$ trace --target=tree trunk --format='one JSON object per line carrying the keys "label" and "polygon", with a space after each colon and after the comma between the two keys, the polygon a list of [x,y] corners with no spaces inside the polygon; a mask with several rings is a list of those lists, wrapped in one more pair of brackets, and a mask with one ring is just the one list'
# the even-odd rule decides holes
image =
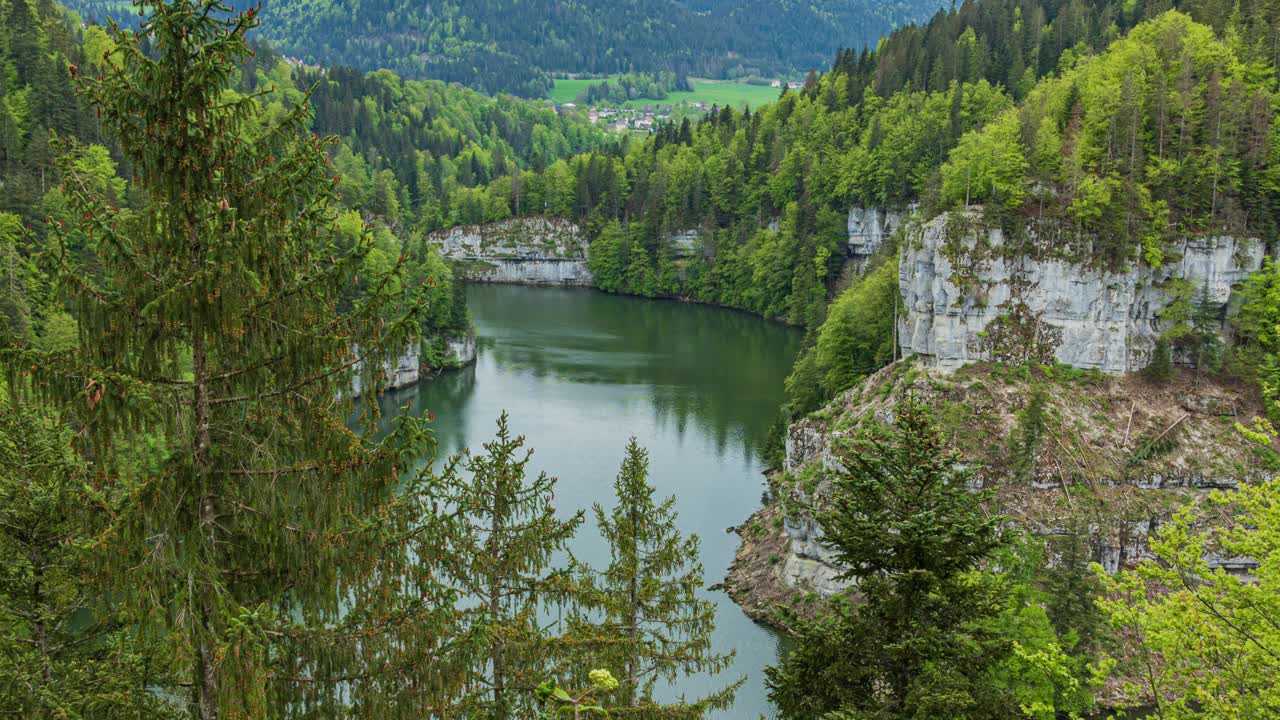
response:
{"label": "tree trunk", "polygon": [[627,705],[634,707],[639,705],[639,694],[637,685],[638,675],[639,629],[638,625],[639,615],[638,580],[639,568],[638,525],[639,521],[637,503],[634,497],[630,501],[629,513],[631,540],[631,545],[629,549],[631,569],[628,580],[627,631],[630,639],[630,651],[627,658]]}
{"label": "tree trunk", "polygon": [[[202,319],[198,317],[192,319],[193,387],[193,438],[192,449],[193,477],[199,497],[199,532],[203,535],[207,553],[214,554],[216,550],[216,491],[210,456],[211,443],[210,434],[209,373],[205,331]],[[195,683],[198,690],[198,720],[217,720],[219,714],[218,701],[219,680],[213,644],[215,617],[212,589],[195,587],[199,604],[193,640],[196,650]],[[202,266],[203,250],[194,218],[187,218],[192,273],[199,273]]]}
{"label": "tree trunk", "polygon": [[[212,552],[215,547],[216,512],[209,457],[210,445],[208,386],[208,362],[204,334],[197,321],[193,334],[193,401],[194,413],[193,472],[201,493],[199,504],[200,531],[205,537],[208,552]],[[213,648],[211,642],[215,614],[209,589],[200,590],[198,625],[194,630],[197,650],[195,671],[199,699],[198,720],[218,720],[218,679]],[[199,255],[199,247],[193,242],[193,265]]]}
{"label": "tree trunk", "polygon": [[[505,655],[503,641],[499,639],[492,641],[491,647],[493,678],[492,696],[493,700],[492,719],[497,720],[507,720],[508,712],[505,702]],[[494,563],[498,562],[497,551],[503,527],[501,515],[502,511],[498,497],[501,489],[495,489],[493,512],[491,517],[490,544],[494,555],[489,559]],[[491,622],[495,622],[499,615],[500,607],[500,583],[501,581],[496,564],[488,579],[489,589],[488,608]]]}

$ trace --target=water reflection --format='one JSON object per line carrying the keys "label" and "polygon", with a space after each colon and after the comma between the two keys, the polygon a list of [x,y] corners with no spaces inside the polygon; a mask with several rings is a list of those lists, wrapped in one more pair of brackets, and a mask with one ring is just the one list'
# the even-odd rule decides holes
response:
{"label": "water reflection", "polygon": [[[599,502],[609,505],[612,484],[627,438],[633,434],[650,450],[652,479],[660,495],[676,495],[681,530],[701,535],[707,584],[719,582],[734,554],[736,536],[727,535],[724,528],[741,522],[759,506],[762,483],[761,452],[800,338],[797,331],[741,313],[694,305],[611,296],[588,290],[474,286],[467,293],[479,336],[477,365],[383,397],[383,410],[388,414],[412,399],[414,413],[432,410],[442,456],[491,438],[495,419],[504,409],[510,413],[512,430],[526,435],[536,452],[530,469],[559,476],[558,499],[565,513]],[[729,717],[755,717],[768,711],[761,668],[776,658],[777,638],[749,621],[722,593],[708,594],[719,606],[717,648],[738,650],[737,663],[725,678],[749,677]],[[589,525],[574,542],[574,553],[588,562],[607,563],[607,549]],[[695,695],[711,686],[705,678],[694,678],[675,690]]]}

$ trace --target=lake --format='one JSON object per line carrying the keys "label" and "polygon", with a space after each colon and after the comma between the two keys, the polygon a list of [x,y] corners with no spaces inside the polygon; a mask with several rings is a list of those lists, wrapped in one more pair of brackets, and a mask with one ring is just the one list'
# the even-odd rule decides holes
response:
{"label": "lake", "polygon": [[[383,409],[389,413],[412,399],[414,412],[433,411],[442,456],[491,439],[499,413],[508,411],[512,432],[525,435],[535,451],[530,469],[558,477],[557,506],[565,515],[596,502],[612,505],[612,487],[628,438],[633,435],[650,453],[650,479],[661,497],[675,495],[680,530],[701,536],[706,585],[721,583],[736,550],[738,537],[725,531],[759,509],[764,491],[762,449],[782,399],[782,384],[802,340],[798,330],[732,310],[667,301],[608,295],[594,290],[473,284],[467,293],[478,337],[477,364],[384,396]],[[748,678],[729,717],[750,718],[771,714],[763,683],[763,668],[777,659],[779,637],[749,620],[724,592],[707,592],[718,608],[715,649],[738,651],[734,666],[721,679]],[[572,546],[577,557],[603,567],[609,556],[589,517]],[[714,686],[709,678],[695,676],[677,687],[693,697]]]}

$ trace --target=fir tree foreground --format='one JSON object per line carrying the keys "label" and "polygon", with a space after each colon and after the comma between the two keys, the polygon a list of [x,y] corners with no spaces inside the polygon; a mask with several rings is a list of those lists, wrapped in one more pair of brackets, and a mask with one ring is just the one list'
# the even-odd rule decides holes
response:
{"label": "fir tree foreground", "polygon": [[767,672],[770,693],[784,718],[834,718],[854,720],[957,717],[998,720],[1022,716],[1051,720],[1059,711],[1074,712],[1088,706],[1088,693],[1081,696],[1083,664],[1068,657],[1043,608],[1050,600],[1031,586],[1030,568],[1039,566],[1026,543],[1016,542],[1003,517],[983,509],[990,494],[972,489],[973,470],[962,468],[923,404],[911,398],[896,406],[892,425],[873,424],[840,450],[841,471],[833,473],[830,508],[819,517],[824,537],[855,584],[856,598],[837,598],[830,611],[812,620],[798,622],[794,649]]}
{"label": "fir tree foreground", "polygon": [[682,676],[704,673],[717,675],[728,667],[734,656],[713,651],[711,640],[715,617],[714,605],[697,594],[704,585],[697,535],[683,536],[676,527],[675,496],[654,502],[655,489],[648,480],[649,454],[632,438],[627,446],[621,469],[614,483],[616,503],[609,511],[597,503],[594,507],[597,528],[610,547],[611,563],[601,571],[581,568],[585,612],[575,620],[569,635],[570,643],[588,648],[593,662],[618,671],[618,704],[611,712],[618,716],[644,718],[702,718],[707,711],[730,708],[734,694],[745,678],[701,698],[682,700],[674,705],[657,702],[653,693],[659,682],[668,683]]}
{"label": "fir tree foreground", "polygon": [[[133,170],[133,187],[147,199],[141,210],[124,211],[80,172],[81,148],[70,138],[57,140],[64,189],[75,224],[60,225],[46,255],[55,281],[80,321],[78,349],[56,354],[10,351],[10,369],[21,368],[20,388],[53,402],[78,429],[80,449],[94,458],[97,556],[112,604],[127,613],[127,622],[165,648],[155,659],[184,677],[195,717],[283,717],[296,708],[314,707],[313,717],[395,716],[371,685],[349,682],[415,648],[384,640],[414,605],[374,612],[368,603],[388,603],[385,528],[368,521],[386,508],[411,450],[430,443],[425,431],[407,420],[376,444],[346,428],[352,377],[359,366],[365,388],[379,384],[385,359],[414,338],[417,303],[397,278],[399,263],[383,277],[362,278],[371,287],[349,311],[339,312],[339,300],[368,246],[361,240],[345,253],[335,242],[333,187],[326,154],[332,143],[306,132],[307,105],[273,119],[259,117],[255,98],[226,91],[237,64],[250,54],[244,34],[256,25],[254,9],[236,15],[216,0],[141,3],[148,16],[138,33],[115,31],[115,47],[94,76],[77,78],[78,87]],[[84,244],[95,249],[98,267],[84,267],[71,249]],[[377,407],[365,399],[366,417]]]}

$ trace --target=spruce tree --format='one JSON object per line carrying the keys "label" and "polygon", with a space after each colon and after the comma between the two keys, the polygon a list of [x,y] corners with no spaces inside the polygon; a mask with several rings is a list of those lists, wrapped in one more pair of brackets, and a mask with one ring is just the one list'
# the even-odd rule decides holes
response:
{"label": "spruce tree", "polygon": [[1174,373],[1171,344],[1165,336],[1161,335],[1157,339],[1153,349],[1150,361],[1142,372],[1148,381],[1159,384],[1166,384],[1172,381]]}
{"label": "spruce tree", "polygon": [[[115,501],[97,534],[102,576],[113,601],[134,626],[162,641],[180,666],[194,717],[418,717],[430,688],[393,680],[429,661],[439,644],[430,639],[442,623],[429,573],[402,579],[408,521],[392,495],[413,452],[430,441],[419,423],[405,419],[376,444],[371,438],[377,408],[373,392],[360,400],[365,434],[347,429],[353,375],[359,371],[362,387],[378,387],[387,361],[416,339],[419,304],[401,289],[402,262],[378,278],[357,275],[370,238],[345,247],[335,242],[334,184],[325,159],[333,142],[310,135],[305,101],[279,116],[262,118],[256,98],[228,91],[238,66],[250,53],[244,36],[256,23],[256,9],[235,15],[217,0],[146,0],[139,32],[114,30],[117,50],[77,86],[122,154],[141,202],[131,212],[111,204],[78,169],[79,145],[60,140],[62,184],[74,221],[54,228],[47,255],[53,276],[80,323],[78,349],[49,356],[10,351],[10,370],[34,375],[30,388],[63,404],[93,465],[94,486]],[[87,269],[70,249],[83,242],[97,249],[97,267]],[[339,309],[342,288],[363,283],[364,290],[351,308]],[[417,539],[438,531],[436,522],[418,520]],[[151,462],[137,462],[137,447],[152,447]]]}
{"label": "spruce tree", "polygon": [[1047,394],[1043,386],[1038,383],[1032,386],[1026,406],[1017,416],[1017,423],[1010,437],[1010,471],[1013,478],[1021,482],[1028,482],[1034,480],[1036,475],[1038,454],[1047,426]]}
{"label": "spruce tree", "polygon": [[[523,436],[512,437],[505,412],[498,420],[496,438],[484,444],[484,452],[454,458],[443,474],[453,491],[448,503],[459,510],[466,527],[450,550],[453,581],[472,605],[467,611],[471,628],[484,638],[471,676],[486,690],[472,713],[495,720],[527,716],[535,712],[537,702],[534,692],[550,668],[554,645],[544,613],[572,603],[574,594],[569,573],[552,565],[584,520],[581,510],[565,520],[557,517],[553,504],[555,479],[541,472],[530,481],[525,472],[533,451],[525,449]],[[470,477],[460,478],[459,467]]]}
{"label": "spruce tree", "polygon": [[597,503],[594,507],[597,527],[610,546],[611,562],[602,572],[587,572],[583,584],[583,599],[588,610],[573,633],[577,642],[589,649],[590,662],[577,662],[578,668],[602,667],[616,672],[620,685],[613,715],[631,717],[702,718],[708,710],[728,708],[742,680],[704,697],[666,706],[654,700],[653,693],[658,681],[668,682],[697,673],[719,673],[730,665],[734,653],[716,653],[711,649],[716,607],[710,601],[697,596],[704,583],[699,554],[700,541],[696,535],[682,536],[675,524],[674,496],[655,503],[653,486],[648,482],[648,454],[632,437],[614,487],[616,503],[609,511]]}
{"label": "spruce tree", "polygon": [[847,579],[856,581],[858,602],[837,601],[829,615],[801,624],[798,640],[780,665],[767,669],[770,694],[784,718],[811,718],[842,710],[847,717],[888,718],[956,717],[1002,719],[1018,714],[1011,693],[992,682],[990,671],[1012,651],[993,621],[1006,603],[1005,592],[993,574],[980,571],[1008,542],[1003,518],[982,511],[987,494],[969,489],[974,470],[961,468],[922,404],[909,398],[898,404],[892,427],[871,426],[839,454],[842,471],[833,474],[829,510],[818,515],[824,542],[833,549]]}
{"label": "spruce tree", "polygon": [[1212,300],[1206,279],[1195,302],[1192,313],[1192,336],[1195,346],[1197,375],[1206,371],[1212,375],[1221,369],[1223,352],[1222,341],[1217,331],[1220,325],[1219,314],[1219,305]]}

